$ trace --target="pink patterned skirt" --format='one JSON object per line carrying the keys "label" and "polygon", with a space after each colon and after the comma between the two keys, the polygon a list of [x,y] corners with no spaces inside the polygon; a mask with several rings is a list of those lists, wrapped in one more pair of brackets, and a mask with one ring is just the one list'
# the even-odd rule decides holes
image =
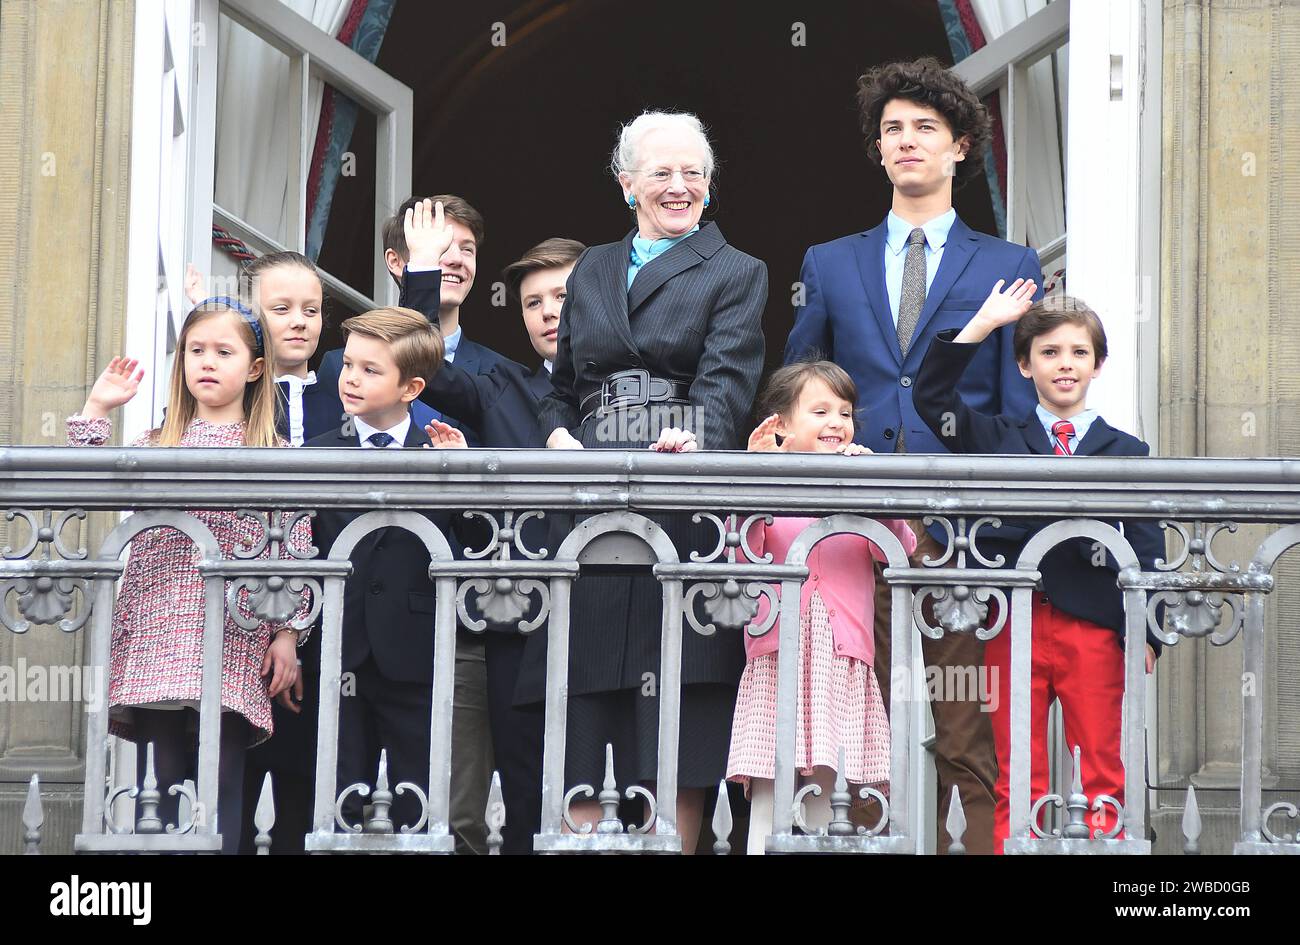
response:
{"label": "pink patterned skirt", "polygon": [[[887,786],[890,770],[890,728],[873,667],[857,659],[835,655],[833,635],[825,605],[819,594],[813,593],[808,611],[802,615],[795,761],[800,774],[810,775],[815,765],[837,770],[839,749],[845,748],[845,780],[858,785]],[[778,654],[773,652],[748,661],[739,684],[726,778],[748,784],[749,778],[774,778],[775,734],[777,706]]]}

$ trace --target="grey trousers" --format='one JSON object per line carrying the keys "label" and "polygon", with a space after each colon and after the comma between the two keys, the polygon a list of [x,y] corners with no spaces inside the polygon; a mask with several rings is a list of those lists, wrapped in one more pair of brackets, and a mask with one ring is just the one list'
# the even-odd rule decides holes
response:
{"label": "grey trousers", "polygon": [[457,854],[487,854],[485,815],[493,768],[493,755],[489,725],[486,666],[483,641],[479,639],[465,640],[461,634],[457,640],[453,702],[450,816]]}

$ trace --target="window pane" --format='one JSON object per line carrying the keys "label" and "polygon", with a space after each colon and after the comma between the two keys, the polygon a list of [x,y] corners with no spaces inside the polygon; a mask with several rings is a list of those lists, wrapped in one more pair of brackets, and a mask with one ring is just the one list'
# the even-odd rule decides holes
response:
{"label": "window pane", "polygon": [[290,94],[289,58],[224,15],[220,17],[214,198],[215,203],[281,244],[294,245],[287,225],[289,168],[292,122],[288,120],[289,108],[298,99]]}

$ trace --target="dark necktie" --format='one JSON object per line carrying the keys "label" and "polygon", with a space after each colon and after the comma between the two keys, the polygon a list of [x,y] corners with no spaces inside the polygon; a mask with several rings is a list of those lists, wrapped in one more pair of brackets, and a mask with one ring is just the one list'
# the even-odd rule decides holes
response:
{"label": "dark necktie", "polygon": [[[905,358],[910,348],[913,335],[925,303],[927,277],[925,251],[925,231],[917,226],[908,235],[902,280],[896,329],[901,352]],[[900,419],[895,452],[901,453],[906,452],[903,421]]]}
{"label": "dark necktie", "polygon": [[366,440],[375,447],[381,449],[386,448],[395,442],[395,438],[387,432],[377,432],[370,435]]}
{"label": "dark necktie", "polygon": [[1051,429],[1054,437],[1054,455],[1072,456],[1072,451],[1069,445],[1069,439],[1075,435],[1075,428],[1071,422],[1062,420],[1053,424]]}

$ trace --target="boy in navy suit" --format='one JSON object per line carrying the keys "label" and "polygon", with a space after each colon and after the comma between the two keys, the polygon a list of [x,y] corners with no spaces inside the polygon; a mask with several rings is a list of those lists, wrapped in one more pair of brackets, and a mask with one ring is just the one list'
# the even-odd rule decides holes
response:
{"label": "boy in navy suit", "polygon": [[[342,671],[352,674],[353,685],[340,704],[337,782],[339,790],[354,782],[373,784],[381,748],[387,750],[390,784],[411,781],[427,791],[434,646],[435,587],[428,574],[430,556],[422,541],[406,529],[394,527],[374,531],[360,541],[351,556],[354,571],[346,583],[342,632]],[[407,309],[383,307],[346,320],[341,327],[347,334],[338,386],[348,420],[339,429],[307,441],[306,447],[393,449],[427,447],[429,440],[412,415],[412,405],[444,360],[442,338],[421,314]],[[316,543],[326,554],[339,534],[360,512],[322,509],[313,528]],[[394,824],[415,824],[419,818],[418,803],[410,792],[395,797],[392,809]],[[359,822],[362,801],[353,793],[343,811],[351,823]],[[451,516],[437,511],[428,516],[446,534]]]}
{"label": "boy in navy suit", "polygon": [[[1018,279],[1003,293],[1000,279],[978,313],[964,328],[941,331],[927,351],[916,380],[913,403],[933,433],[954,453],[1147,456],[1148,444],[1110,426],[1085,404],[1089,385],[1100,371],[1107,355],[1106,337],[1098,315],[1077,299],[1059,295],[1032,304],[1035,283]],[[1105,793],[1124,803],[1124,771],[1121,759],[1121,718],[1124,687],[1123,635],[1125,624],[1117,564],[1109,554],[1102,561],[1088,539],[1073,539],[1054,546],[1039,563],[1043,583],[1034,596],[1032,622],[1031,797],[1047,794],[1047,714],[1053,697],[1060,699],[1068,745],[1082,747],[1082,785],[1090,799]],[[1013,350],[1020,372],[1034,382],[1039,404],[1023,414],[990,415],[973,409],[962,398],[958,384],[982,343],[994,330],[1014,324]],[[995,853],[1008,837],[1010,760],[1010,632],[1005,629],[985,645],[985,662],[990,673],[996,666],[999,696],[992,720],[999,767],[994,824]],[[1010,522],[980,542],[986,556],[1005,555],[1007,567],[1013,567],[1025,542],[1038,528],[1033,522]],[[1154,559],[1166,551],[1158,525],[1148,520],[1124,521],[1123,531],[1144,570],[1154,570]],[[1158,641],[1148,632],[1146,672],[1153,670]],[[1103,831],[1114,827],[1114,812],[1105,808]]]}
{"label": "boy in navy suit", "polygon": [[[552,237],[532,248],[502,272],[511,296],[519,300],[524,324],[534,349],[542,361],[533,372],[510,360],[497,365],[486,375],[474,375],[452,362],[444,366],[420,395],[428,404],[464,419],[482,432],[484,448],[541,448],[544,444],[537,421],[539,403],[551,390],[551,368],[556,353],[559,319],[566,295],[566,281],[585,245],[573,240]],[[514,706],[514,696],[526,639],[512,627],[490,627],[485,639],[488,709],[495,762],[500,773],[507,818],[503,831],[503,852],[516,855],[531,852],[533,834],[540,832],[543,734],[543,718],[539,705]],[[427,205],[415,207],[407,232],[408,244],[419,245],[423,232],[436,225]],[[533,551],[547,545],[548,527],[542,519],[531,518],[522,525],[522,542]],[[428,430],[434,447],[466,447],[462,432],[436,421]],[[544,626],[532,632],[545,633]]]}
{"label": "boy in navy suit", "polygon": [[[382,231],[386,260],[390,273],[402,289],[400,304],[420,312],[437,324],[444,340],[446,359],[470,374],[486,375],[498,364],[516,364],[495,351],[468,338],[461,321],[461,310],[474,284],[477,268],[477,257],[485,236],[484,222],[480,213],[464,199],[455,195],[440,195],[429,198],[410,197],[384,225]],[[437,238],[410,245],[407,240],[407,219],[417,207],[432,209],[442,204],[446,224],[431,235]],[[466,417],[456,417],[451,423],[465,432],[468,443],[472,448],[481,444],[481,433]]]}
{"label": "boy in navy suit", "polygon": [[[855,381],[865,422],[855,428],[855,439],[877,453],[937,453],[945,449],[920,420],[913,405],[913,383],[924,352],[937,331],[964,326],[976,312],[996,279],[1042,279],[1035,250],[969,229],[953,209],[953,191],[980,174],[992,127],[984,105],[961,79],[932,58],[883,65],[858,78],[860,115],[869,157],[880,164],[892,186],[891,211],[872,229],[813,246],[807,251],[799,277],[805,293],[786,347],[785,363],[824,356],[843,367]],[[966,844],[970,853],[990,853],[996,764],[988,718],[978,702],[938,692],[930,698],[935,726],[939,824],[944,823],[953,786],[958,787],[967,821]],[[1020,415],[1034,404],[1033,387],[1016,370],[1008,330],[1002,330],[979,349],[959,388],[974,409]],[[983,663],[983,643],[973,636],[949,634],[938,640],[922,638],[926,667],[971,669]],[[877,580],[875,625],[878,681],[888,708],[890,680],[890,593],[887,581]],[[942,534],[912,523],[919,539],[914,560],[943,557]],[[938,853],[946,852],[948,836],[939,831]]]}

